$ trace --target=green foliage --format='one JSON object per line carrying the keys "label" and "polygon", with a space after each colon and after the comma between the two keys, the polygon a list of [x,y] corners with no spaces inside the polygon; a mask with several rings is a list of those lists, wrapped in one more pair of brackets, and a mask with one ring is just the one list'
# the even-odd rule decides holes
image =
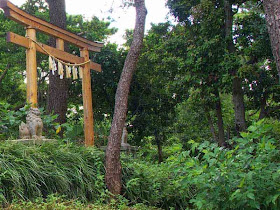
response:
{"label": "green foliage", "polygon": [[0,119],[1,117],[0,126],[0,139],[2,140],[10,138],[13,139],[17,139],[19,134],[18,132],[20,123],[24,120],[24,116],[26,116],[26,112],[24,108],[17,112],[12,110],[11,111],[11,107],[8,103],[2,102],[0,102]]}
{"label": "green foliage", "polygon": [[104,117],[102,121],[99,121],[101,120],[95,122],[94,133],[95,131],[95,144],[97,147],[102,146],[106,146],[107,144],[108,137],[110,133],[111,123],[112,119],[111,116],[107,115],[104,115]]}
{"label": "green foliage", "polygon": [[[0,140],[13,139],[18,139],[19,133],[19,126],[22,122],[26,122],[26,116],[30,106],[27,105],[22,108],[18,109],[20,110],[15,111],[11,105],[5,102],[0,102],[0,119],[1,117],[0,124]],[[40,109],[41,113],[41,117],[44,125],[43,135],[47,137],[48,138],[54,138],[58,137],[53,129],[53,127],[57,126],[57,123],[54,123],[54,119],[55,120],[57,116],[55,115],[50,115],[45,113],[43,109]]]}
{"label": "green foliage", "polygon": [[232,149],[219,148],[216,144],[212,144],[207,141],[200,143],[193,141],[189,141],[190,146],[190,150],[175,154],[171,156],[163,163],[159,165],[154,165],[148,162],[136,161],[124,162],[125,195],[130,201],[149,203],[156,206],[165,208],[170,207],[179,208],[216,209],[278,209],[280,204],[279,196],[280,182],[279,143],[270,135],[273,125],[260,120],[248,128],[248,132],[241,133],[242,138],[236,138],[231,141],[231,145]]}
{"label": "green foliage", "polygon": [[[209,140],[209,142],[212,138],[210,131],[209,126],[206,115],[207,114],[203,108],[203,104],[201,102],[199,106],[198,105],[197,107],[198,103],[197,97],[193,94],[192,94],[189,99],[181,103],[176,106],[176,120],[173,126],[174,126],[176,132],[173,134],[175,135],[180,139],[182,144],[186,147],[189,140],[194,140],[198,142],[200,142],[204,140]],[[210,114],[213,115],[213,113]]]}
{"label": "green foliage", "polygon": [[51,209],[62,210],[69,209],[78,210],[82,209],[87,210],[96,209],[111,210],[115,210],[119,209],[124,210],[128,210],[132,209],[139,210],[147,210],[157,209],[155,208],[146,206],[142,204],[138,204],[131,207],[129,207],[122,201],[115,202],[113,201],[110,203],[106,205],[102,204],[82,203],[81,201],[77,200],[68,200],[64,197],[66,196],[60,196],[55,194],[53,195],[49,195],[46,199],[40,198],[36,199],[34,202],[28,201],[13,201],[13,203],[9,205],[5,208],[3,209],[10,210],[47,210]]}
{"label": "green foliage", "polygon": [[[24,35],[24,31],[22,26],[20,26],[14,22],[9,20],[4,17],[4,13],[1,9],[0,14],[0,23],[1,21],[0,30],[0,76],[3,75],[4,77],[0,83],[0,88],[1,92],[0,101],[4,100],[12,104],[17,105],[24,103],[25,90],[24,83],[24,76],[25,62],[24,64],[25,56],[25,52],[23,48],[16,47],[16,46],[11,44],[7,44],[6,39],[6,32],[11,31],[18,33],[16,34]],[[5,76],[3,74],[6,69],[9,70]]]}
{"label": "green foliage", "polygon": [[193,146],[193,152],[185,152],[178,158],[182,158],[189,164],[182,168],[188,174],[181,184],[188,186],[193,183],[197,188],[197,192],[191,201],[197,208],[222,209],[231,209],[244,208],[248,209],[261,208],[278,208],[280,203],[278,199],[280,183],[279,168],[279,148],[275,147],[276,140],[272,138],[268,135],[273,126],[259,121],[248,128],[249,133],[242,133],[242,138],[233,139],[232,145],[233,149],[228,150],[220,148],[216,145],[205,142],[199,145],[194,142],[190,142]]}
{"label": "green foliage", "polygon": [[175,53],[182,54],[182,44],[176,35],[175,35],[169,30],[172,28],[171,24],[167,22],[168,23],[161,23],[157,25],[153,25],[149,33],[145,38],[144,42],[143,51],[138,63],[138,67],[132,85],[129,110],[130,119],[129,123],[133,125],[129,130],[133,133],[135,144],[140,145],[143,143],[141,141],[144,137],[155,136],[154,141],[158,144],[164,144],[167,140],[168,130],[174,118],[176,104],[184,98],[184,92],[186,90],[179,78],[179,72],[182,71],[181,65],[184,60]]}
{"label": "green foliage", "polygon": [[15,199],[29,199],[33,200],[38,197],[45,197],[50,194],[57,193],[61,195],[65,195],[68,199],[78,199],[82,201],[103,201],[107,198],[104,181],[104,177],[103,154],[94,148],[85,148],[70,144],[65,145],[56,143],[44,144],[41,146],[26,146],[22,144],[0,143],[0,157],[1,167],[0,171],[1,195],[1,203],[10,202]]}
{"label": "green foliage", "polygon": [[152,164],[148,162],[139,160],[137,161],[123,162],[123,166],[124,196],[130,200],[134,204],[138,203],[142,203],[167,209],[173,207],[181,208],[182,209],[187,206],[189,197],[191,193],[190,189],[185,187],[181,185],[181,176],[179,173],[178,175],[174,173],[174,168],[169,163],[165,163],[158,165]]}
{"label": "green foliage", "polygon": [[90,40],[95,41],[105,41],[109,35],[111,35],[117,32],[117,28],[109,28],[111,22],[107,22],[103,20],[99,20],[98,18],[94,16],[90,21],[86,21],[83,17],[82,15],[67,15],[67,29],[72,32]]}

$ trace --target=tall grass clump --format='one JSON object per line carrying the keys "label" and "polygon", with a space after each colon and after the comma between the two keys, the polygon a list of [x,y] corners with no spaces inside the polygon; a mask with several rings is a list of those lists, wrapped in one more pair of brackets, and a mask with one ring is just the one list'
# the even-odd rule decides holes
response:
{"label": "tall grass clump", "polygon": [[58,143],[44,144],[41,146],[26,146],[22,144],[17,144],[1,143],[0,146],[0,197],[2,203],[10,202],[15,199],[34,199],[38,197],[46,197],[51,194],[56,193],[63,195],[70,199],[78,199],[82,201],[100,201],[106,197],[106,191],[104,181],[104,176],[103,153],[93,148],[85,148],[70,144],[67,145]]}

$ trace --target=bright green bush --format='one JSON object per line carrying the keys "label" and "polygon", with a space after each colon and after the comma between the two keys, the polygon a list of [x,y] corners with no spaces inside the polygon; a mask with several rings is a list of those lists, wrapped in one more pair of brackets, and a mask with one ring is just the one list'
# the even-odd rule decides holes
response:
{"label": "bright green bush", "polygon": [[208,209],[280,209],[280,158],[279,143],[274,138],[269,136],[274,125],[264,123],[264,121],[260,121],[249,127],[247,133],[242,133],[242,138],[237,138],[231,141],[232,149],[219,148],[216,144],[212,144],[207,141],[203,143],[189,142],[191,150],[170,156],[168,160],[161,164],[157,165],[137,160],[124,162],[124,181],[125,197],[135,203],[140,202],[166,208],[178,208],[183,209],[187,208]]}
{"label": "bright green bush", "polygon": [[190,195],[189,188],[182,187],[181,183],[182,179],[179,174],[174,174],[174,168],[165,163],[159,165],[148,163],[144,161],[137,161],[126,164],[124,171],[123,181],[124,179],[124,196],[128,199],[134,204],[139,203],[143,203],[147,205],[155,206],[166,209],[170,207],[184,208],[182,207],[187,206]]}
{"label": "bright green bush", "polygon": [[96,149],[80,147],[70,144],[66,145],[57,143],[51,144],[44,144],[41,146],[26,146],[22,144],[18,144],[0,143],[0,183],[1,187],[0,196],[2,203],[10,202],[15,199],[33,199],[39,197],[45,197],[50,194],[57,193],[63,195],[71,199],[79,199],[83,201],[101,201],[105,199],[107,195],[104,182],[104,177],[103,154]]}
{"label": "bright green bush", "polygon": [[178,166],[182,171],[186,173],[186,176],[182,183],[183,186],[195,185],[196,189],[195,195],[190,202],[194,204],[197,208],[220,209],[279,209],[280,205],[280,168],[279,157],[280,153],[279,148],[275,147],[276,140],[268,135],[271,132],[272,126],[259,121],[248,128],[248,133],[242,133],[242,138],[234,139],[232,143],[233,149],[229,150],[219,148],[215,145],[207,142],[199,145],[194,142],[191,142],[195,151],[182,153],[179,158],[185,164]]}

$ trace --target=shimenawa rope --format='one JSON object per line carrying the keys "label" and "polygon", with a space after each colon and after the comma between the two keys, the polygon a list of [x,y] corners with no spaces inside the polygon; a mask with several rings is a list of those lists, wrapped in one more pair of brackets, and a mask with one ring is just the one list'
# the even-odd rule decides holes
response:
{"label": "shimenawa rope", "polygon": [[[73,78],[74,80],[78,78],[77,69],[78,66],[79,68],[79,75],[81,79],[82,77],[82,72],[83,68],[80,66],[82,66],[90,62],[90,60],[86,61],[82,63],[76,64],[78,63],[73,64],[71,63],[67,63],[57,58],[45,49],[40,43],[33,39],[28,36],[25,37],[29,39],[32,41],[36,44],[48,55],[49,55],[49,69],[53,71],[52,72],[54,75],[54,71],[58,70],[58,71],[58,75],[59,73],[61,79],[63,79],[64,72],[63,65],[65,65],[66,73],[66,77],[69,78],[71,77],[71,66],[73,69]],[[59,62],[58,63],[58,69],[57,68],[55,61]]]}

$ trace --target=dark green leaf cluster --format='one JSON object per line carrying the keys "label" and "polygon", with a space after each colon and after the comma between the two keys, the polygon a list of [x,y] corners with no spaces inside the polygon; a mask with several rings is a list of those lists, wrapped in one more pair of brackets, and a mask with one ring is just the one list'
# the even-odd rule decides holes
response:
{"label": "dark green leaf cluster", "polygon": [[279,193],[280,181],[279,142],[269,135],[274,126],[263,121],[259,121],[250,126],[247,132],[241,133],[242,137],[233,139],[231,143],[231,149],[222,148],[208,142],[198,143],[194,141],[189,141],[191,149],[171,156],[163,163],[159,165],[155,165],[145,162],[140,161],[124,162],[125,197],[135,202],[143,202],[165,208],[173,207],[183,209],[187,208],[208,209],[278,209],[280,205]]}

